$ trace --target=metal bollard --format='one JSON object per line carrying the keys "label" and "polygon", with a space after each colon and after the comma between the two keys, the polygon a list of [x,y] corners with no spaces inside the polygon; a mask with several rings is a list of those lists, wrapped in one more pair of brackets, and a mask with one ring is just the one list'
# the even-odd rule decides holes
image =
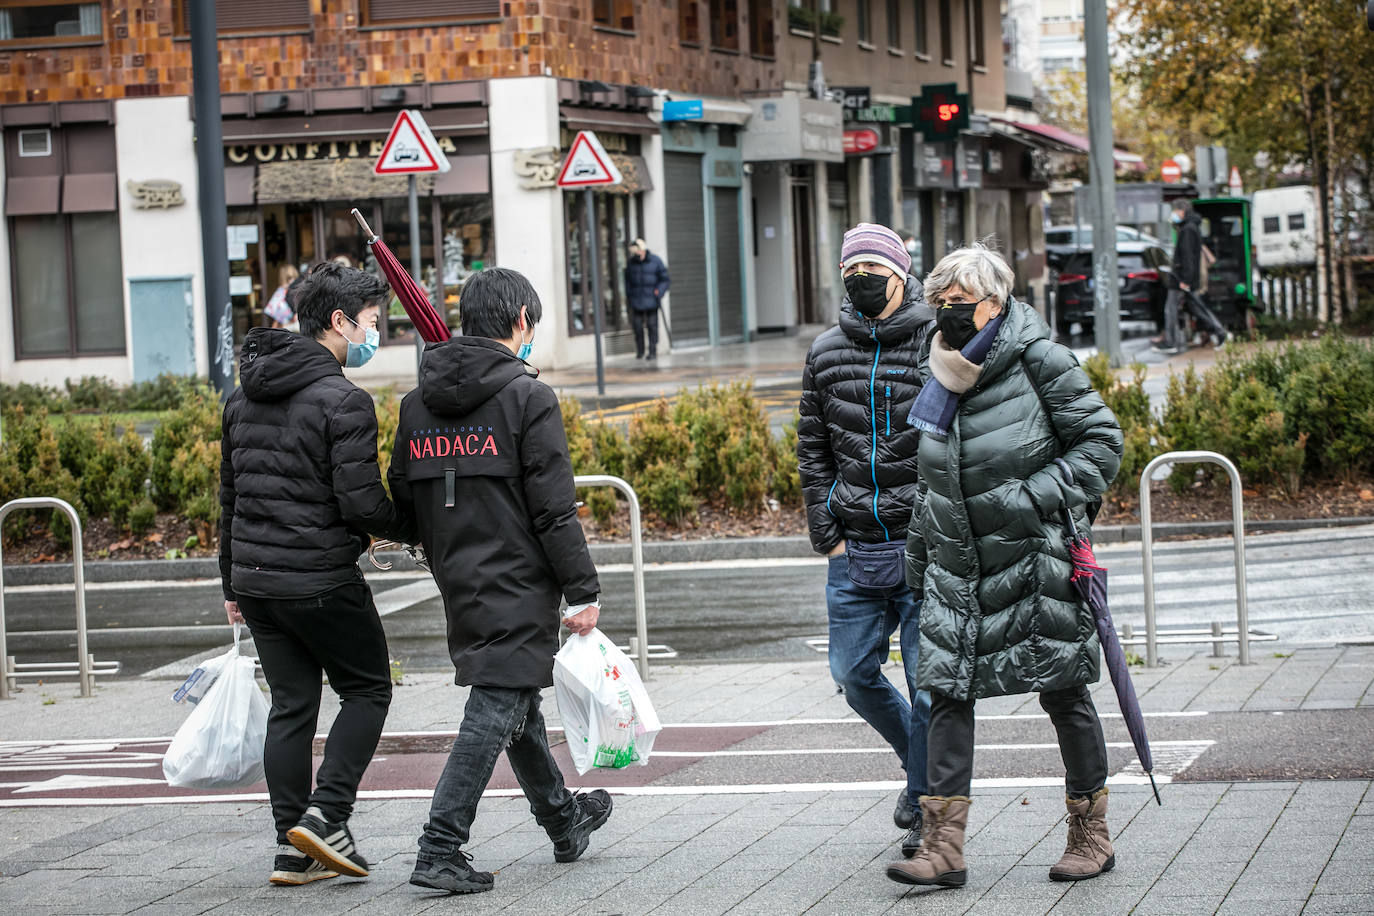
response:
{"label": "metal bollard", "polygon": [[1212,656],[1216,658],[1222,658],[1226,656],[1220,638],[1223,634],[1222,625],[1220,621],[1213,621],[1211,624],[1211,630],[1213,638],[1212,645]]}

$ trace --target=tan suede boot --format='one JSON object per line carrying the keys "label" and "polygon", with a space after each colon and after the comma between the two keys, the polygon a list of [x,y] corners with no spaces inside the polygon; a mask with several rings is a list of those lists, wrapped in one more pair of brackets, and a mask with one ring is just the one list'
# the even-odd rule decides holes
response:
{"label": "tan suede boot", "polygon": [[1066,850],[1059,862],[1050,869],[1050,879],[1057,881],[1075,881],[1093,878],[1115,867],[1114,853],[1106,820],[1108,801],[1108,790],[1105,786],[1090,798],[1066,798],[1068,813],[1066,820],[1069,828]]}
{"label": "tan suede boot", "polygon": [[921,796],[919,801],[923,816],[923,829],[921,846],[911,858],[888,865],[886,872],[890,879],[904,884],[960,887],[966,883],[966,871],[963,853],[963,845],[971,799],[966,796]]}

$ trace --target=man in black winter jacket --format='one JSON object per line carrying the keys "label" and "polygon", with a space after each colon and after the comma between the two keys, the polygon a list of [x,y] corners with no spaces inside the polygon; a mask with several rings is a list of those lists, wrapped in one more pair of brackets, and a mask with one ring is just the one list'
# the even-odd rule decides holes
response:
{"label": "man in black winter jacket", "polygon": [[488,268],[466,280],[460,305],[463,336],[426,347],[419,387],[403,399],[389,476],[399,506],[414,517],[445,605],[449,648],[459,685],[471,687],[459,732],[436,788],[410,883],[460,894],[492,889],[493,874],[475,871],[465,850],[477,806],[503,748],[537,821],[553,842],[556,862],[574,862],[587,848],[591,834],[609,818],[612,800],[604,790],[571,795],[550,752],[540,705],[540,689],[551,685],[561,601],[568,602],[562,623],[576,633],[590,633],[599,618],[598,581],[577,516],[574,480],[558,399],[525,362],[541,312],[540,299],[526,278],[511,269]]}
{"label": "man in black winter jacket", "polygon": [[1180,332],[1179,309],[1187,290],[1196,290],[1200,296],[1204,291],[1199,288],[1200,282],[1202,251],[1201,222],[1188,200],[1181,198],[1173,202],[1170,218],[1176,229],[1177,236],[1174,252],[1173,268],[1165,303],[1162,341],[1164,352],[1179,353],[1185,349]]}
{"label": "man in black winter jacket", "polygon": [[[256,327],[247,334],[240,360],[241,384],[224,406],[220,498],[222,507],[220,563],[226,609],[231,622],[247,622],[272,693],[264,762],[279,846],[271,882],[291,886],[342,873],[366,877],[368,864],[357,850],[348,827],[359,782],[378,743],[391,698],[388,650],[379,616],[357,563],[371,533],[394,540],[414,540],[410,527],[387,498],[377,461],[377,427],[372,397],[343,377],[341,365],[361,365],[376,347],[378,310],[389,294],[386,284],[361,271],[327,262],[313,270],[295,298],[301,333]],[[322,670],[342,700],[311,793],[311,756],[320,703]]]}
{"label": "man in black winter jacket", "polygon": [[[803,376],[797,451],[812,548],[830,558],[826,594],[829,623],[829,663],[833,678],[850,704],[893,748],[908,775],[908,787],[899,797],[893,821],[908,834],[903,846],[909,855],[920,842],[919,800],[926,788],[926,733],[931,699],[915,685],[919,633],[918,598],[904,582],[904,527],[909,521],[917,487],[916,450],[920,433],[905,421],[920,388],[917,359],[920,343],[934,316],[924,301],[920,282],[907,274],[911,257],[900,237],[886,227],[861,223],[844,235],[841,264],[846,292],[838,324],[821,334],[810,347]],[[899,628],[909,699],[896,689],[881,671],[892,633]]]}
{"label": "man in black winter jacket", "polygon": [[659,334],[659,314],[662,296],[669,291],[670,279],[668,269],[660,257],[650,252],[644,239],[636,239],[629,247],[629,260],[624,270],[625,289],[636,346],[636,358],[656,359]]}

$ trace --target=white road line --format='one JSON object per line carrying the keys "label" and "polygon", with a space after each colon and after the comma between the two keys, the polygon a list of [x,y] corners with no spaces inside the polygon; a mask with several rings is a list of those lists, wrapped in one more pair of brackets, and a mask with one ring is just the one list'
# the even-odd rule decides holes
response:
{"label": "white road line", "polygon": [[[864,755],[884,755],[894,753],[891,747],[875,748],[804,748],[697,751],[653,751],[651,757],[688,758],[795,756]],[[1024,744],[975,744],[975,751],[1008,751],[1059,750],[1058,743],[1028,743]],[[1150,744],[1151,750],[1179,748],[1194,751],[1200,746],[1204,749],[1214,743],[1210,741],[1155,741]],[[1106,747],[1116,749],[1132,749],[1132,742],[1107,742]]]}

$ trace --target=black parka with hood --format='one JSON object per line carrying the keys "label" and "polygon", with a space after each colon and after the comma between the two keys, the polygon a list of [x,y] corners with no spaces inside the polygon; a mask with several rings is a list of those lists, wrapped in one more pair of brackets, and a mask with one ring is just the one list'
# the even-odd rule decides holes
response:
{"label": "black parka with hood", "polygon": [[804,369],[799,413],[797,454],[811,542],[815,551],[826,554],[844,538],[867,544],[903,539],[913,502],[917,477],[916,450],[920,431],[908,427],[905,419],[921,387],[917,360],[920,342],[930,331],[934,312],[924,301],[922,284],[915,277],[906,277],[903,305],[889,317],[878,322],[856,313],[846,296],[838,324],[819,335],[810,348]]}
{"label": "black parka with hood", "polygon": [[372,396],[346,379],[337,358],[319,342],[282,329],[253,328],[246,337],[240,359],[240,386],[225,403],[222,419],[220,502],[222,510],[220,564],[225,599],[234,600],[239,593],[264,598],[309,598],[363,578],[356,561],[369,542],[368,533],[395,540],[413,540],[413,530],[386,495],[377,460],[377,421]]}
{"label": "black parka with hood", "polygon": [[445,605],[449,648],[458,684],[518,688],[549,687],[557,644],[560,596],[573,606],[596,600],[600,586],[577,516],[574,480],[558,399],[552,390],[503,344],[481,337],[458,337],[426,346],[419,386],[403,399],[389,475],[392,492],[401,508],[414,516]]}

